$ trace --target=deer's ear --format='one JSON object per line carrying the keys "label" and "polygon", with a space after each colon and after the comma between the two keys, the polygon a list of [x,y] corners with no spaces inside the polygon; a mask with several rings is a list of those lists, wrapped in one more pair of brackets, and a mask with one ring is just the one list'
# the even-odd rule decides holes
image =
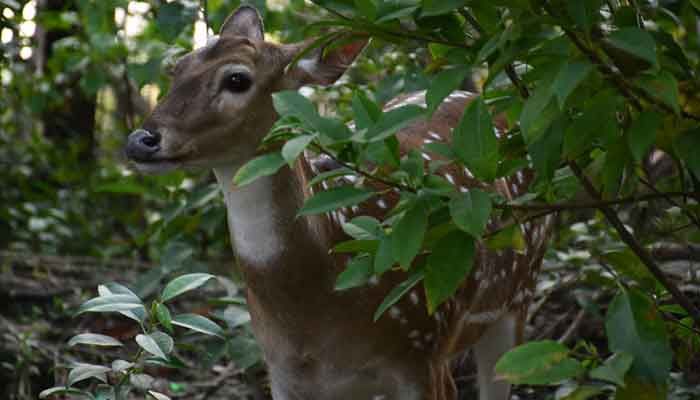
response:
{"label": "deer's ear", "polygon": [[[334,83],[348,68],[359,54],[364,48],[368,42],[368,38],[358,38],[340,45],[321,50],[322,49],[312,51],[308,55],[301,59],[291,68],[289,68],[285,75],[285,79],[290,86],[295,86],[299,87],[308,84],[312,84],[329,85]],[[300,46],[301,51],[306,46]]]}
{"label": "deer's ear", "polygon": [[220,34],[222,37],[227,36],[242,36],[254,40],[260,41],[264,40],[264,29],[262,20],[257,10],[253,7],[244,5],[235,10],[225,21],[221,29]]}

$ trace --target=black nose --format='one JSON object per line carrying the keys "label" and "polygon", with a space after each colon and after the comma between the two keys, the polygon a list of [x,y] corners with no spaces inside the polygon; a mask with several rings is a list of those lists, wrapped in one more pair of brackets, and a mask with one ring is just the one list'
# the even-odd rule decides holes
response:
{"label": "black nose", "polygon": [[136,161],[150,161],[153,155],[160,150],[161,135],[157,132],[150,132],[143,129],[138,129],[130,134],[127,141],[126,150],[126,154],[129,159]]}

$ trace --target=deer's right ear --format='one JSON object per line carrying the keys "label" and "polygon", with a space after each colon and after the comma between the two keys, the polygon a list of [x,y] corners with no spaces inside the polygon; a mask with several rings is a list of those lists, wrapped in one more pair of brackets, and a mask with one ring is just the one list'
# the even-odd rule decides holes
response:
{"label": "deer's right ear", "polygon": [[220,32],[220,36],[242,36],[252,40],[260,41],[264,41],[264,29],[262,20],[257,10],[253,7],[244,5],[235,10],[225,21]]}
{"label": "deer's right ear", "polygon": [[[360,37],[344,43],[336,47],[314,50],[300,60],[293,66],[287,69],[285,76],[285,83],[288,88],[296,88],[308,84],[312,84],[329,85],[334,83],[348,68],[368,43],[368,38],[364,37]],[[294,56],[311,44],[308,42],[304,44],[295,46],[287,53]]]}

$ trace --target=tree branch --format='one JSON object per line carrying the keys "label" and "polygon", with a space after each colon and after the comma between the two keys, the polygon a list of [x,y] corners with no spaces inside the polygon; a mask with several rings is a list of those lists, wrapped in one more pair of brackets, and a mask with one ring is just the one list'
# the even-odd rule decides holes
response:
{"label": "tree branch", "polygon": [[[678,288],[673,282],[668,279],[649,253],[636,239],[624,225],[615,212],[609,205],[601,205],[598,208],[617,232],[624,243],[633,251],[652,274],[668,291],[674,299],[691,317],[696,325],[700,326],[700,311]],[[600,199],[600,194],[588,179],[580,168],[575,162],[571,161],[569,165],[571,169],[590,196],[596,199]]]}
{"label": "tree branch", "polygon": [[655,259],[663,262],[666,261],[691,261],[700,262],[700,246],[692,244],[662,243],[652,246],[651,254]]}

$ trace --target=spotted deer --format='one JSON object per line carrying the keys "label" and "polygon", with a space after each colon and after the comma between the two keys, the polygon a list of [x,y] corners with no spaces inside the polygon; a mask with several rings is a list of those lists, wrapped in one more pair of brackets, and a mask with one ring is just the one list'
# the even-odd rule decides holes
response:
{"label": "spotted deer", "polygon": [[[172,87],[139,129],[129,135],[125,153],[141,172],[158,173],[178,168],[212,168],[225,198],[232,245],[244,277],[254,333],[262,348],[269,371],[273,399],[332,400],[455,399],[457,394],[449,362],[472,346],[478,370],[479,399],[499,400],[509,398],[510,385],[495,378],[494,365],[501,355],[523,339],[525,312],[533,293],[534,279],[542,259],[549,223],[521,225],[526,242],[524,251],[492,251],[478,244],[474,268],[457,293],[430,316],[426,311],[425,296],[418,286],[373,323],[373,313],[392,288],[406,279],[406,273],[396,268],[365,286],[336,292],[333,285],[348,259],[329,251],[335,244],[348,239],[340,228],[343,221],[357,215],[370,215],[381,219],[398,201],[398,194],[391,190],[354,208],[321,215],[296,217],[303,201],[324,187],[308,186],[313,176],[336,166],[327,158],[305,154],[294,165],[239,188],[231,182],[238,169],[258,154],[260,142],[277,119],[271,94],[309,84],[333,84],[362,50],[364,43],[355,43],[308,55],[293,66],[289,64],[309,43],[282,45],[265,42],[261,19],[254,8],[242,6],[225,21],[218,38],[178,60],[172,74]],[[451,130],[474,95],[457,90],[448,97],[429,120],[420,120],[397,132],[403,154],[426,143],[450,141]],[[495,191],[509,199],[523,194],[530,178],[527,170],[489,185],[478,181],[465,169],[449,164],[439,172],[464,192],[475,186]],[[386,109],[407,104],[424,104],[425,92],[405,95],[389,102]]]}

